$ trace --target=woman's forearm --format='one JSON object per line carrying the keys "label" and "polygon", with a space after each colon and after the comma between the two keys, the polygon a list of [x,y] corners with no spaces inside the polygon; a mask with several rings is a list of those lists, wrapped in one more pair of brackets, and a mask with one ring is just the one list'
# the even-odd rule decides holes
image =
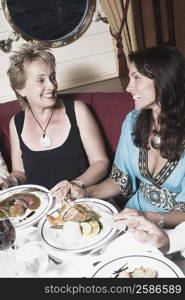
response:
{"label": "woman's forearm", "polygon": [[92,185],[86,188],[87,194],[88,197],[102,199],[106,199],[114,197],[121,194],[121,192],[119,188],[116,184],[111,178],[107,178],[102,182],[98,184],[94,185]]}
{"label": "woman's forearm", "polygon": [[85,185],[83,186],[88,186],[99,182],[105,178],[109,171],[109,162],[107,159],[103,160],[102,160],[92,163],[86,171],[81,175],[74,179],[78,179]]}
{"label": "woman's forearm", "polygon": [[161,213],[155,212],[146,212],[144,213],[146,218],[150,221],[151,221],[157,225],[158,225],[161,219],[161,214],[164,219],[164,228],[173,228],[182,222],[185,221],[185,212],[181,211],[173,211],[171,212]]}

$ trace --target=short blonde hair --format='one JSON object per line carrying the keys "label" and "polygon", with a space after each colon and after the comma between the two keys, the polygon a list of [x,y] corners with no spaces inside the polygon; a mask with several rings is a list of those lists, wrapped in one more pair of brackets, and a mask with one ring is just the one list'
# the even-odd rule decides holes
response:
{"label": "short blonde hair", "polygon": [[20,50],[14,52],[12,56],[10,56],[10,65],[8,69],[7,74],[9,78],[10,84],[16,95],[19,102],[22,107],[24,107],[27,102],[28,101],[17,92],[17,89],[20,89],[24,87],[26,78],[25,74],[24,65],[26,63],[30,63],[34,61],[40,61],[49,64],[52,68],[54,71],[56,67],[56,63],[54,55],[50,52],[48,47],[38,44],[33,45],[35,44],[24,43],[20,48]]}

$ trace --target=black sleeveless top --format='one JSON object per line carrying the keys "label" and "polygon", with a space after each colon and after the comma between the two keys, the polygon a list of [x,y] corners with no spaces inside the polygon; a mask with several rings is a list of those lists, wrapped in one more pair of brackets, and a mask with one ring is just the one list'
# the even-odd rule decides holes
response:
{"label": "black sleeveless top", "polygon": [[20,142],[20,146],[22,153],[22,158],[26,176],[27,180],[27,184],[37,184],[45,187],[50,189],[61,180],[72,180],[79,176],[86,170],[88,166],[88,162],[84,148],[81,139],[79,131],[77,124],[75,112],[74,107],[74,101],[68,99],[64,99],[63,101],[71,126],[69,134],[65,142],[60,146],[56,148],[50,150],[38,151],[33,151],[25,145],[22,139],[21,135],[23,127],[25,115],[24,110],[15,115],[15,124],[19,138]]}

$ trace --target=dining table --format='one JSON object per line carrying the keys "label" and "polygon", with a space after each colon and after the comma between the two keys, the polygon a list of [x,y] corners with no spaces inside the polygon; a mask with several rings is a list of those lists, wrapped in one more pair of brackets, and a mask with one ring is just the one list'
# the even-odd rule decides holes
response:
{"label": "dining table", "polygon": [[[157,248],[150,244],[143,244],[135,239],[132,232],[126,229],[122,230],[120,229],[114,230],[114,234],[113,234],[101,244],[98,244],[93,248],[78,252],[64,251],[49,246],[44,243],[43,238],[40,231],[39,226],[41,220],[23,228],[16,229],[16,247],[14,247],[14,255],[17,266],[19,269],[19,265],[16,259],[16,252],[18,247],[30,241],[39,241],[44,246],[48,256],[48,263],[47,267],[39,277],[46,278],[80,278],[107,277],[114,273],[113,270],[115,262],[119,265],[120,260],[120,268],[122,263],[131,261],[132,265],[138,258],[141,265],[148,260],[147,266],[155,261],[154,268],[155,269],[156,262],[169,267],[169,269],[173,269],[177,277],[185,277],[185,257],[179,252],[171,254],[165,255]],[[13,277],[8,266],[6,254],[4,251],[0,251],[0,277],[6,278]],[[58,209],[58,204],[54,203],[51,209]],[[21,277],[18,273],[15,277]],[[173,273],[169,276],[173,277]]]}
{"label": "dining table", "polygon": [[[179,252],[165,256],[160,250],[153,246],[148,244],[147,245],[139,242],[134,238],[132,232],[127,231],[125,232],[117,231],[111,239],[101,246],[89,251],[78,253],[72,253],[65,251],[59,251],[52,249],[46,248],[48,256],[48,265],[46,269],[39,277],[48,278],[93,278],[102,262],[113,261],[118,258],[127,258],[140,256],[143,257],[143,263],[145,258],[152,258],[157,259],[163,262],[167,258],[168,265],[171,262],[177,266],[182,273],[180,273],[179,277],[185,277],[185,259]],[[33,226],[28,227],[17,231],[17,240],[19,243],[23,243],[31,241],[39,241],[43,243],[38,231],[38,227]],[[0,255],[0,277],[6,278],[7,277],[13,277],[7,264],[5,253],[1,250]]]}

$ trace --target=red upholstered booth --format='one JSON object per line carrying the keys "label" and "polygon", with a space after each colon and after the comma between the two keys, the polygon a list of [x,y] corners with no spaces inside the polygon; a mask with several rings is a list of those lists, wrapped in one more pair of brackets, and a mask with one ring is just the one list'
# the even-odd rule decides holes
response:
{"label": "red upholstered booth", "polygon": [[[121,130],[121,126],[124,119],[126,115],[133,107],[133,102],[131,97],[127,92],[119,93],[108,93],[94,92],[92,93],[84,93],[64,94],[63,97],[71,99],[81,100],[87,103],[95,116],[102,130],[105,140],[109,157],[113,159],[117,145]],[[0,104],[0,150],[10,170],[11,169],[10,158],[9,126],[9,121],[12,115],[19,111],[20,108],[17,100],[8,102]]]}

